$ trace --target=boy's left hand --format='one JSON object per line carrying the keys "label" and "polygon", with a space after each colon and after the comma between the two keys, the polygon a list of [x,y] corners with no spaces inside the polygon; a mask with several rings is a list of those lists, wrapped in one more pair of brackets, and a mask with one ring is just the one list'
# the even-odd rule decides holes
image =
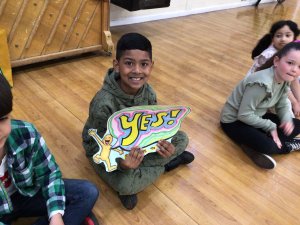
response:
{"label": "boy's left hand", "polygon": [[162,157],[167,158],[174,154],[175,150],[175,148],[173,144],[165,140],[160,140],[160,142],[159,140],[157,146],[159,149],[158,151],[157,149],[157,153],[161,155]]}

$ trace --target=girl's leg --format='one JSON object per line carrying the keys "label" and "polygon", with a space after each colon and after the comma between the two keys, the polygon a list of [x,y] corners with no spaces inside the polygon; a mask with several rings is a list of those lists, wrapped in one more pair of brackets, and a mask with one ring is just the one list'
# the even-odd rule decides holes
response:
{"label": "girl's leg", "polygon": [[[281,140],[282,146],[281,151],[284,151],[282,152],[287,153],[291,151],[290,147],[289,149],[290,143],[291,143],[295,142],[294,138],[299,134],[300,134],[300,120],[293,118],[294,128],[293,132],[288,136],[286,136],[283,132],[283,130],[279,128],[280,124],[280,121],[277,115],[270,113],[268,113],[262,118],[267,119],[268,119],[277,124],[278,130],[277,128],[279,139]],[[299,143],[300,146],[300,141],[298,141]]]}
{"label": "girl's leg", "polygon": [[236,121],[232,123],[221,123],[222,128],[227,135],[234,141],[238,144],[247,146],[256,151],[265,154],[277,154],[286,153],[277,147],[277,146],[271,137],[269,136],[264,132],[260,130],[246,124],[240,121]]}
{"label": "girl's leg", "polygon": [[99,192],[96,186],[90,182],[85,180],[64,179],[65,187],[66,203],[66,207],[65,212],[63,218],[65,225],[80,225],[84,220],[91,212],[94,205],[98,197]]}
{"label": "girl's leg", "polygon": [[276,164],[275,160],[267,154],[274,153],[278,153],[278,149],[274,141],[270,138],[262,131],[239,121],[231,123],[222,123],[221,121],[221,126],[226,134],[239,145],[249,158],[258,166],[264,169],[271,169],[275,168]]}
{"label": "girl's leg", "polygon": [[257,0],[255,4],[256,8],[258,6],[261,1],[262,0]]}
{"label": "girl's leg", "polygon": [[286,0],[277,0],[278,4],[280,4],[284,2]]}

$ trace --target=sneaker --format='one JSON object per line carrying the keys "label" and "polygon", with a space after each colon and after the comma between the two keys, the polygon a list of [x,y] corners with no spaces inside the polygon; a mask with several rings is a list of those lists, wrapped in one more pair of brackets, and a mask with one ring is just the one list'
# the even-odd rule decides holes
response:
{"label": "sneaker", "polygon": [[180,165],[183,164],[187,164],[191,163],[194,159],[194,155],[191,153],[187,151],[185,151],[173,159],[168,163],[165,166],[165,171],[167,172],[176,168]]}
{"label": "sneaker", "polygon": [[254,150],[244,145],[241,146],[242,149],[255,164],[261,168],[266,169],[272,169],[276,167],[276,162],[273,158],[268,155],[254,151]]}
{"label": "sneaker", "polygon": [[285,142],[285,144],[289,150],[289,151],[293,151],[300,150],[300,143],[299,139],[295,139],[289,142]]}
{"label": "sneaker", "polygon": [[82,224],[83,225],[99,225],[98,221],[96,217],[93,213],[92,211],[89,216],[86,217]]}
{"label": "sneaker", "polygon": [[126,209],[131,210],[137,205],[137,196],[136,194],[128,195],[122,195],[118,194],[118,196],[121,202]]}

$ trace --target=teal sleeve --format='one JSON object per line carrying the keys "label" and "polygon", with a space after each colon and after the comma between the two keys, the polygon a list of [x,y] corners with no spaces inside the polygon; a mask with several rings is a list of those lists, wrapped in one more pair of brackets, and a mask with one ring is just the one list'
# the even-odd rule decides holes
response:
{"label": "teal sleeve", "polygon": [[65,209],[65,194],[64,181],[63,183],[61,172],[53,156],[50,152],[43,138],[36,131],[36,137],[35,142],[33,147],[35,152],[33,157],[34,171],[36,182],[41,186],[43,195],[46,201],[47,208],[49,217],[53,211],[59,210],[64,211]]}

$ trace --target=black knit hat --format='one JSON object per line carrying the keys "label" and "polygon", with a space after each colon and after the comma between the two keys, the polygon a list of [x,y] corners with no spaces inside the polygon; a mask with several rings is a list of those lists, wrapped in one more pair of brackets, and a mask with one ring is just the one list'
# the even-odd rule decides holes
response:
{"label": "black knit hat", "polygon": [[8,114],[12,111],[12,102],[13,98],[12,95],[11,88],[8,82],[4,76],[2,71],[0,67],[0,118]]}

